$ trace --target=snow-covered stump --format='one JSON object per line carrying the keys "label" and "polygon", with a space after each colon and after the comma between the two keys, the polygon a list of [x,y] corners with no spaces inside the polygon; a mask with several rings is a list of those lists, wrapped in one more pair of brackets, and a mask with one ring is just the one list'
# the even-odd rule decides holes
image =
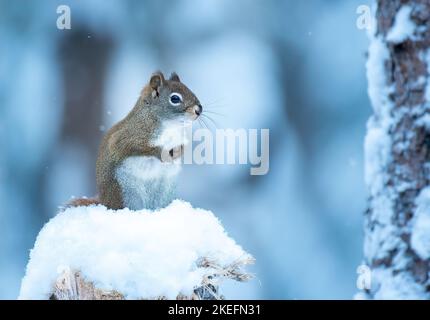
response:
{"label": "snow-covered stump", "polygon": [[220,288],[224,280],[248,281],[251,277],[242,267],[254,262],[252,256],[247,253],[228,236],[217,218],[209,211],[192,208],[190,204],[177,199],[167,207],[154,212],[149,210],[133,211],[128,209],[110,210],[101,205],[95,206],[68,208],[50,220],[42,229],[30,254],[30,259],[21,287],[19,299],[104,299],[109,300],[126,299],[221,299]]}
{"label": "snow-covered stump", "polygon": [[376,23],[372,31],[367,66],[369,93],[374,110],[374,114],[368,122],[368,131],[365,143],[366,165],[366,182],[370,192],[368,209],[365,216],[365,262],[371,269],[371,287],[360,298],[387,299],[426,299],[430,297],[430,167],[430,40],[430,2],[426,0],[377,0]]}

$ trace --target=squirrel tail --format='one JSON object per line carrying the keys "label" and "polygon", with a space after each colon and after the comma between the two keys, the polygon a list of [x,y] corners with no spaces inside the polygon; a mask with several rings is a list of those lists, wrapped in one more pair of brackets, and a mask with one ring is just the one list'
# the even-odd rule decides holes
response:
{"label": "squirrel tail", "polygon": [[76,198],[78,199],[73,199],[68,202],[65,207],[72,207],[85,206],[96,205],[101,204],[100,200],[99,200],[96,198]]}

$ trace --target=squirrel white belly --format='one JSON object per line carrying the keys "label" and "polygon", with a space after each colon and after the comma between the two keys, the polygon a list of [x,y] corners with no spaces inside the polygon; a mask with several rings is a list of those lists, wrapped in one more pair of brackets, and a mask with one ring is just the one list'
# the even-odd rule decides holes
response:
{"label": "squirrel white belly", "polygon": [[123,201],[123,205],[133,210],[138,210],[144,208],[153,210],[167,206],[175,198],[176,184],[176,178],[181,169],[181,165],[177,163],[164,163],[155,157],[139,156],[127,157],[123,162],[116,170],[116,178],[118,181],[121,189]]}
{"label": "squirrel white belly", "polygon": [[[180,165],[178,161],[185,143],[184,125],[188,125],[202,114],[202,106],[197,98],[180,80],[177,74],[173,73],[169,79],[165,79],[161,72],[157,72],[152,75],[148,84],[143,88],[135,106],[126,117],[111,128],[104,137],[100,147],[96,168],[96,176],[98,191],[98,197],[93,199],[78,199],[71,202],[72,206],[100,203],[112,209],[119,209],[127,207],[133,210],[148,209],[155,209],[167,206],[175,197],[176,177],[180,170]],[[166,155],[171,158],[166,160]]]}

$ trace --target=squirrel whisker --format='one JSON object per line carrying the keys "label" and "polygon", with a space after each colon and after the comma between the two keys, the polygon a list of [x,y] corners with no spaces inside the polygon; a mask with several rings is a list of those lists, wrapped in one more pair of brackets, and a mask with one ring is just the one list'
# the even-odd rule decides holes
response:
{"label": "squirrel whisker", "polygon": [[[207,115],[206,114],[202,114],[202,116],[203,116],[211,122],[212,122],[213,126],[214,124],[215,129],[218,129],[219,126],[218,126],[217,122]],[[203,121],[203,118],[202,119]]]}
{"label": "squirrel whisker", "polygon": [[205,110],[204,113],[209,113],[220,116],[226,117],[226,115],[221,113],[216,112],[209,110]]}
{"label": "squirrel whisker", "polygon": [[203,117],[199,117],[200,121],[203,123],[205,128],[209,130],[210,130],[210,129],[207,124],[206,122],[205,122]]}

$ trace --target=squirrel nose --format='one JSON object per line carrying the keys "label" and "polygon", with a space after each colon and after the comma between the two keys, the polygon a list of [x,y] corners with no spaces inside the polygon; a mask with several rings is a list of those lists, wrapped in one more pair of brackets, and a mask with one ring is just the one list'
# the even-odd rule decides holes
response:
{"label": "squirrel nose", "polygon": [[199,104],[200,105],[196,105],[194,108],[194,112],[199,116],[202,112],[202,106]]}

